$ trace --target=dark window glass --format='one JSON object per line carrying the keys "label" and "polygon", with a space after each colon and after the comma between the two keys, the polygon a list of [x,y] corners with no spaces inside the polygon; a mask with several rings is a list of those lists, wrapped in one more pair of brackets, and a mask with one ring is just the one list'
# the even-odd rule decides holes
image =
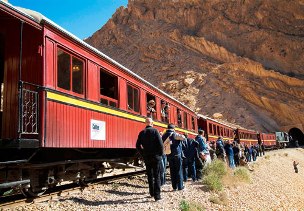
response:
{"label": "dark window glass", "polygon": [[135,112],[139,112],[139,93],[138,89],[134,88],[134,110]]}
{"label": "dark window glass", "polygon": [[106,99],[102,99],[101,97],[100,102],[100,103],[108,105],[108,100]]}
{"label": "dark window glass", "polygon": [[217,125],[213,125],[213,135],[217,135],[216,126]]}
{"label": "dark window glass", "polygon": [[102,70],[100,72],[100,94],[110,98],[117,99],[118,93],[117,87],[118,82],[118,78],[117,77],[106,72]]}
{"label": "dark window glass", "polygon": [[128,98],[128,109],[131,110],[136,111],[134,112],[139,112],[139,91],[138,89],[133,87],[129,85],[127,86]]}
{"label": "dark window glass", "polygon": [[72,82],[73,80],[72,87],[72,91],[77,93],[79,94],[83,94],[83,62],[80,60],[76,58],[73,58],[72,61]]}
{"label": "dark window glass", "polygon": [[57,86],[64,89],[69,90],[70,90],[71,87],[70,82],[70,55],[66,53],[60,49],[58,49],[57,68]]}
{"label": "dark window glass", "polygon": [[132,87],[128,85],[127,89],[128,95],[128,108],[129,110],[133,110],[134,106],[133,99],[133,87]]}
{"label": "dark window glass", "polygon": [[209,133],[212,134],[212,125],[213,124],[209,123]]}
{"label": "dark window glass", "polygon": [[180,109],[177,109],[177,118],[178,126],[181,127],[182,127],[182,113]]}
{"label": "dark window glass", "polygon": [[195,120],[193,116],[192,119],[192,130],[195,130]]}
{"label": "dark window glass", "polygon": [[187,113],[184,113],[184,128],[188,129],[188,125],[187,116],[188,116]]}

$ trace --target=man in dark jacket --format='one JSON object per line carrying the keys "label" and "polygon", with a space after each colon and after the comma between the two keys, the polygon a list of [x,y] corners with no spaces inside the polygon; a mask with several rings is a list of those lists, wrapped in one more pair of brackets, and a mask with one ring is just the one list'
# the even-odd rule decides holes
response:
{"label": "man in dark jacket", "polygon": [[164,141],[168,138],[170,139],[170,146],[171,152],[168,156],[170,171],[171,180],[173,189],[176,190],[176,189],[180,190],[184,189],[183,181],[182,164],[182,141],[186,139],[185,138],[184,136],[177,133],[176,133],[174,129],[176,127],[172,124],[169,124],[167,128],[168,128],[162,137],[163,142]]}
{"label": "man in dark jacket", "polygon": [[198,154],[198,150],[199,144],[194,140],[190,138],[188,138],[188,134],[186,133],[183,135],[187,138],[183,141],[183,151],[186,158],[183,159],[183,178],[186,183],[188,176],[191,176],[192,180],[195,181],[197,180],[196,175],[195,161]]}
{"label": "man in dark jacket", "polygon": [[143,157],[146,165],[146,170],[148,178],[149,188],[149,193],[156,201],[161,199],[160,194],[160,189],[161,183],[160,179],[161,167],[161,161],[163,153],[163,142],[159,133],[157,129],[153,128],[153,120],[150,118],[146,118],[146,128],[139,133],[136,145],[136,147],[139,152]]}

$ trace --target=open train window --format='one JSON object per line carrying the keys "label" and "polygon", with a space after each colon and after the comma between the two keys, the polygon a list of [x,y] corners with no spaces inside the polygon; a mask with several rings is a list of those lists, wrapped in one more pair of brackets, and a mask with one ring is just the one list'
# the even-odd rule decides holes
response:
{"label": "open train window", "polygon": [[177,109],[177,119],[178,127],[182,127],[182,121],[183,117],[182,119],[182,113],[180,109]]}
{"label": "open train window", "polygon": [[187,115],[188,117],[187,113],[184,113],[184,128],[187,129],[188,129],[188,124],[187,117],[188,119]]}
{"label": "open train window", "polygon": [[128,110],[138,113],[139,113],[139,89],[129,84],[127,86],[128,102],[128,106],[127,104]]}
{"label": "open train window", "polygon": [[192,130],[195,130],[195,118],[192,116],[191,120],[192,124]]}
{"label": "open train window", "polygon": [[83,94],[83,80],[84,62],[59,48],[58,47],[57,54],[57,86],[68,91],[71,91],[78,94]]}
{"label": "open train window", "polygon": [[212,129],[212,125],[213,124],[209,123],[209,128],[208,126],[209,130],[208,132],[210,133],[208,134],[213,134]]}
{"label": "open train window", "polygon": [[213,135],[219,135],[217,134],[216,125],[213,125]]}
{"label": "open train window", "polygon": [[147,93],[146,97],[147,101],[146,103],[147,111],[147,117],[149,117],[153,119],[156,119],[156,103],[155,96],[151,95],[152,94]]}
{"label": "open train window", "polygon": [[110,74],[104,70],[102,69],[100,69],[100,103],[108,105],[113,107],[117,107],[118,105],[118,77]]}
{"label": "open train window", "polygon": [[169,107],[170,109],[169,103],[164,101],[165,100],[161,100],[161,112],[160,110],[161,116],[161,121],[164,122],[169,123]]}

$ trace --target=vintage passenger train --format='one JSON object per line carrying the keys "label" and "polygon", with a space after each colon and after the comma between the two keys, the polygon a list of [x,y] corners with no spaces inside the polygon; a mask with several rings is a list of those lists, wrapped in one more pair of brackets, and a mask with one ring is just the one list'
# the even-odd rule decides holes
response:
{"label": "vintage passenger train", "polygon": [[[94,48],[90,46],[40,14],[29,10],[15,7],[0,0],[0,80],[1,84],[0,141],[0,194],[12,188],[20,190],[26,195],[35,196],[42,194],[46,189],[66,180],[73,181],[83,181],[89,178],[95,178],[104,172],[106,162],[113,166],[124,167],[129,164],[134,165],[137,160],[135,145],[138,133],[145,126],[144,122],[147,115],[148,102],[154,102],[155,111],[151,114],[155,121],[155,127],[161,131],[165,129],[168,122],[178,125],[177,131],[194,137],[199,127],[205,129],[208,138],[212,139],[220,135],[227,139],[232,140],[235,136],[233,128],[202,116],[198,116],[194,111],[138,76],[131,71]],[[257,134],[253,131],[237,129],[237,133],[241,142],[257,143]],[[171,107],[167,111],[165,118],[161,112],[163,105]],[[271,139],[261,134],[260,138],[266,142]]]}

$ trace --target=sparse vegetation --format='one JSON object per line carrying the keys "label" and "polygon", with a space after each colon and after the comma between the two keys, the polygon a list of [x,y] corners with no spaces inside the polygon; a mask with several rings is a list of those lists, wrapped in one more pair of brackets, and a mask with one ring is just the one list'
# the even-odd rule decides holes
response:
{"label": "sparse vegetation", "polygon": [[214,161],[204,169],[204,175],[203,184],[206,185],[207,188],[212,191],[221,191],[223,188],[223,184],[222,179],[225,174],[226,176],[227,170],[226,164],[222,161],[218,160],[216,160]]}
{"label": "sparse vegetation", "polygon": [[284,153],[284,157],[285,155],[287,158],[288,154],[289,153]]}
{"label": "sparse vegetation", "polygon": [[212,173],[209,174],[205,176],[203,180],[203,184],[209,189],[207,190],[216,191],[221,191],[223,188],[222,178],[217,174],[212,172]]}
{"label": "sparse vegetation", "polygon": [[117,190],[119,186],[120,185],[116,183],[112,183],[112,190]]}
{"label": "sparse vegetation", "polygon": [[269,155],[265,155],[265,159],[269,160],[270,158],[270,156]]}
{"label": "sparse vegetation", "polygon": [[192,202],[187,202],[186,200],[182,200],[179,205],[181,211],[200,211],[204,209],[202,206],[196,203]]}
{"label": "sparse vegetation", "polygon": [[226,165],[223,161],[219,160],[215,159],[217,160],[215,160],[209,165],[205,168],[204,169],[204,174],[207,175],[213,172],[214,173],[216,173],[219,177],[223,177],[227,173],[227,169]]}
{"label": "sparse vegetation", "polygon": [[220,192],[219,195],[211,195],[209,199],[209,201],[215,204],[223,205],[227,205],[229,201],[228,200],[227,194],[224,192]]}
{"label": "sparse vegetation", "polygon": [[236,180],[239,181],[246,182],[250,182],[250,174],[247,168],[243,167],[239,167],[235,169],[234,174],[234,178],[238,179]]}

